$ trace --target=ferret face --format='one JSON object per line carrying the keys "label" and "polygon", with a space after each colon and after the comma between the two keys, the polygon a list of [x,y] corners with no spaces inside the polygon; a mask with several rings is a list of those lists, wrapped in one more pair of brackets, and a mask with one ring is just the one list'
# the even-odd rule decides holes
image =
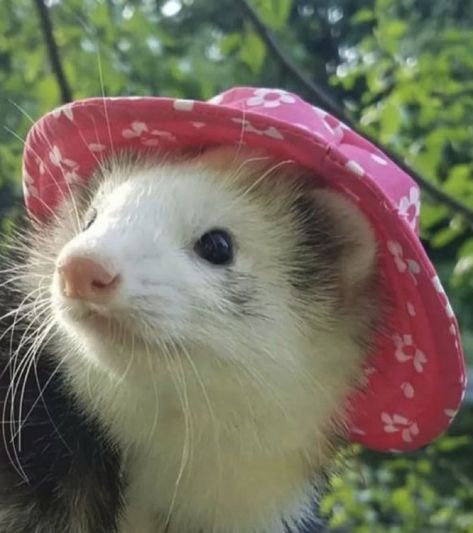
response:
{"label": "ferret face", "polygon": [[[146,376],[150,371],[149,359],[158,365],[163,353],[171,359],[180,353],[206,353],[214,362],[233,360],[248,364],[272,364],[283,356],[287,365],[304,365],[309,353],[298,353],[297,346],[316,343],[329,333],[357,342],[366,332],[371,306],[367,291],[372,279],[375,249],[374,239],[366,221],[342,197],[323,190],[309,190],[302,173],[291,161],[275,162],[264,156],[217,148],[199,156],[157,162],[119,158],[105,167],[94,179],[94,184],[84,195],[66,203],[53,227],[49,248],[54,261],[50,266],[52,308],[60,330],[77,345],[82,355],[114,372]],[[356,367],[360,354],[344,354]]]}

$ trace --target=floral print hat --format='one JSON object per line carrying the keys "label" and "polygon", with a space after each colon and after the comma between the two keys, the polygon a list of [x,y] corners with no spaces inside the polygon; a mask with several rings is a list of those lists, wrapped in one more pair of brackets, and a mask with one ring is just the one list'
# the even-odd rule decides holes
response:
{"label": "floral print hat", "polygon": [[102,159],[117,150],[128,149],[177,148],[240,143],[265,150],[276,157],[290,158],[311,169],[330,187],[348,196],[368,217],[376,233],[379,250],[379,267],[382,279],[393,303],[387,319],[394,334],[380,340],[377,350],[365,365],[363,388],[352,393],[347,404],[347,426],[351,440],[374,449],[396,451],[411,450],[427,444],[446,429],[459,408],[466,386],[464,363],[457,323],[439,279],[418,238],[419,189],[412,179],[369,142],[320,108],[312,106],[293,94],[279,89],[233,88],[205,102],[179,99],[146,97],[93,98],[75,102],[59,108],[39,120],[28,134],[24,154],[24,194],[29,212],[39,220],[47,220],[55,210],[62,196],[70,190],[70,184],[87,181]]}

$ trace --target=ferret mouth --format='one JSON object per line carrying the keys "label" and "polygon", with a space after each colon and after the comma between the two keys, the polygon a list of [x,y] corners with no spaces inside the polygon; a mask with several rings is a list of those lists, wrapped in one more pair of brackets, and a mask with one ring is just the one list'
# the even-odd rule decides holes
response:
{"label": "ferret mouth", "polygon": [[121,322],[113,316],[109,314],[108,315],[94,310],[88,310],[82,314],[79,319],[80,320],[102,331],[109,329],[115,328],[119,326]]}
{"label": "ferret mouth", "polygon": [[135,347],[140,345],[149,346],[154,345],[164,332],[160,330],[157,318],[152,325],[138,309],[116,308],[70,299],[59,298],[54,301],[54,306],[57,310],[59,323],[63,323],[69,331],[75,331],[86,337],[90,336],[109,345],[131,346]]}
{"label": "ferret mouth", "polygon": [[99,307],[80,304],[81,305],[69,305],[63,309],[67,316],[68,321],[86,328],[90,331],[108,338],[119,338],[123,340],[137,336],[131,323],[126,317],[120,316],[116,313]]}

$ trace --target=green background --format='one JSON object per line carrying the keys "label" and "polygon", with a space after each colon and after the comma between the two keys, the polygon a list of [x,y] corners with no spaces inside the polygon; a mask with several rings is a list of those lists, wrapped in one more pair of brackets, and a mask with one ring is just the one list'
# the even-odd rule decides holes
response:
{"label": "green background", "polygon": [[[110,96],[126,94],[157,95],[205,99],[233,85],[272,86],[292,90],[315,103],[314,96],[269,50],[236,0],[61,0],[0,0],[0,184],[0,216],[6,232],[21,209],[21,156],[23,140],[32,121],[64,100],[50,59],[37,7],[41,4],[46,7],[65,77],[73,99],[104,94]],[[365,131],[396,152],[432,183],[473,210],[473,1],[464,0],[250,0],[253,7],[298,69],[330,94]],[[330,492],[321,504],[335,532],[473,532],[473,408],[465,406],[448,434],[420,452],[401,456],[376,454],[353,447],[344,453]],[[423,241],[439,272],[458,317],[469,362],[473,366],[473,230],[459,214],[424,194],[421,227]]]}

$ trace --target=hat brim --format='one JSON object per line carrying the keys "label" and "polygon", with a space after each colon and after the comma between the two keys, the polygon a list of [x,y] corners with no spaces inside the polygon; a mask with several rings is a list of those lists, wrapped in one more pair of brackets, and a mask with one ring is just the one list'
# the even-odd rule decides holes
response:
{"label": "hat brim", "polygon": [[[265,150],[276,158],[289,158],[310,169],[330,187],[348,196],[369,217],[377,236],[381,277],[392,304],[385,319],[392,334],[381,337],[376,351],[367,364],[364,386],[349,397],[347,410],[350,414],[347,422],[351,439],[373,449],[402,451],[418,448],[433,440],[446,429],[461,403],[466,383],[464,361],[457,324],[435,272],[412,226],[400,215],[398,202],[393,201],[392,189],[401,181],[413,183],[396,165],[369,143],[342,125],[331,127],[326,120],[316,127],[309,127],[301,121],[290,123],[260,111],[249,111],[237,102],[231,105],[156,97],[120,98],[94,98],[73,103],[46,115],[33,126],[27,137],[24,155],[24,184],[28,210],[39,219],[47,220],[74,181],[85,182],[104,158],[120,150],[146,150],[238,144]],[[339,127],[346,129],[340,136]]]}

